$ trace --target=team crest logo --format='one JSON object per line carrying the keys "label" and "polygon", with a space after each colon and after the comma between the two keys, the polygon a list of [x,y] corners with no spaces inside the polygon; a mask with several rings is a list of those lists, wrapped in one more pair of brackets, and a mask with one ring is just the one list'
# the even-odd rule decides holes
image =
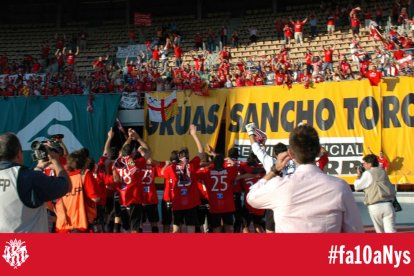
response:
{"label": "team crest logo", "polygon": [[9,245],[6,245],[4,250],[4,254],[2,255],[6,262],[16,269],[20,266],[26,261],[29,256],[27,252],[26,245],[22,245],[26,243],[16,239],[14,240],[9,240],[11,241],[6,243]]}

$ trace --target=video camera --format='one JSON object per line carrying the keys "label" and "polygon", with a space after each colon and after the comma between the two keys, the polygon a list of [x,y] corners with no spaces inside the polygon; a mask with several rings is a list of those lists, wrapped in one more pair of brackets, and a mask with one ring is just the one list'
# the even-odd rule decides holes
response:
{"label": "video camera", "polygon": [[48,140],[42,141],[33,141],[31,145],[32,153],[32,157],[33,161],[43,160],[44,161],[48,161],[48,149],[57,153],[60,155],[63,155],[64,151],[62,147],[60,145],[60,140],[64,138],[64,134],[53,134]]}

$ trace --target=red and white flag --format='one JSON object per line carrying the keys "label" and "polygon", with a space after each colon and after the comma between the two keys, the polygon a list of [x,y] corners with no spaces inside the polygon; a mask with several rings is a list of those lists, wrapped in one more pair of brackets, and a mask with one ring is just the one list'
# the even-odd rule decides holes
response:
{"label": "red and white flag", "polygon": [[412,55],[408,55],[408,56],[402,58],[398,60],[397,59],[397,63],[401,65],[402,68],[407,66],[408,65],[412,65]]}
{"label": "red and white flag", "polygon": [[155,122],[163,122],[168,120],[176,115],[178,111],[177,98],[176,91],[173,91],[170,95],[166,97],[161,99],[154,97],[154,93],[146,93],[146,100],[148,111],[149,116],[149,120]]}
{"label": "red and white flag", "polygon": [[137,12],[135,13],[134,14],[134,24],[137,26],[151,26],[152,21],[151,14],[149,13],[141,13]]}

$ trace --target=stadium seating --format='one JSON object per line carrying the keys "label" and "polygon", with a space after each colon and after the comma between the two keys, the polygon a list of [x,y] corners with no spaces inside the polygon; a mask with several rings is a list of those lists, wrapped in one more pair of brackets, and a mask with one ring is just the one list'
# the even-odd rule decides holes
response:
{"label": "stadium seating", "polygon": [[[52,49],[50,54],[54,54],[55,42],[54,35],[65,33],[68,40],[83,30],[88,31],[87,50],[81,51],[76,63],[76,69],[81,75],[92,71],[92,61],[99,56],[104,56],[107,52],[105,45],[109,44],[114,47],[119,46],[126,46],[128,42],[127,30],[132,29],[137,33],[141,30],[147,41],[155,34],[155,28],[174,22],[181,33],[183,38],[184,62],[192,62],[189,51],[193,50],[193,38],[198,31],[205,36],[209,27],[215,32],[217,43],[219,39],[219,31],[221,27],[226,25],[229,29],[228,40],[231,44],[231,34],[233,30],[238,30],[240,41],[240,48],[232,48],[232,62],[258,54],[268,55],[273,54],[281,48],[283,42],[275,38],[274,21],[275,17],[299,19],[305,18],[310,11],[315,11],[318,21],[319,36],[312,40],[309,36],[309,23],[305,24],[303,46],[292,43],[291,58],[302,60],[307,47],[311,48],[315,55],[322,55],[322,45],[331,44],[336,44],[338,50],[342,53],[349,53],[349,46],[352,37],[349,26],[337,29],[334,36],[328,37],[326,33],[326,11],[319,11],[319,4],[305,4],[287,7],[285,12],[273,14],[271,9],[247,10],[244,17],[240,19],[239,26],[228,26],[231,21],[230,13],[226,12],[209,13],[205,19],[197,20],[194,15],[182,16],[170,16],[158,18],[153,18],[152,27],[126,26],[124,20],[103,22],[101,26],[89,28],[87,22],[66,23],[63,28],[57,28],[52,24],[0,25],[0,53],[7,53],[10,61],[20,62],[25,54],[29,54],[36,58],[40,57],[40,45],[47,39]],[[367,51],[373,51],[374,42],[368,38],[368,34],[362,31],[361,44]],[[254,26],[258,31],[259,40],[255,43],[250,43],[248,29]],[[385,17],[390,9],[393,1],[385,1],[382,5]],[[367,7],[374,13],[374,3]],[[169,66],[174,64],[171,53]]]}

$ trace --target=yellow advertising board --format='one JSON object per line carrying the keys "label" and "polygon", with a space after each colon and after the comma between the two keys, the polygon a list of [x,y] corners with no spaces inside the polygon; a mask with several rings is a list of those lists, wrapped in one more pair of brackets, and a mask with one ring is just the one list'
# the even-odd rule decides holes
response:
{"label": "yellow advertising board", "polygon": [[393,183],[414,183],[414,162],[413,147],[410,142],[413,133],[414,119],[414,97],[413,90],[414,82],[412,78],[403,77],[398,79],[387,79],[377,87],[370,86],[368,80],[318,83],[306,90],[302,85],[294,85],[290,90],[282,86],[248,87],[231,89],[228,94],[226,117],[226,144],[229,149],[234,145],[240,148],[241,155],[246,158],[250,150],[250,142],[243,126],[250,122],[255,122],[257,126],[267,134],[268,138],[266,144],[268,152],[272,154],[272,146],[280,142],[288,144],[289,132],[301,122],[313,125],[319,132],[321,143],[328,151],[330,161],[326,169],[327,174],[339,176],[351,184],[356,178],[356,168],[360,163],[364,155],[369,153],[368,147],[377,155],[381,149],[390,161],[390,168],[389,172]]}

